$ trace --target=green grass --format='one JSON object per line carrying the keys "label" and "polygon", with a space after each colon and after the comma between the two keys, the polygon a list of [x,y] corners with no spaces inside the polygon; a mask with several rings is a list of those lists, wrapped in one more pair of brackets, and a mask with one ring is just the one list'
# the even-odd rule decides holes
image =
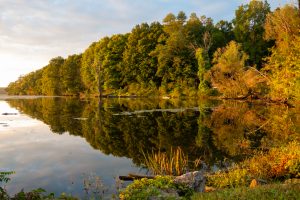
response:
{"label": "green grass", "polygon": [[219,199],[217,200],[228,199],[232,199],[237,200],[235,199],[246,200],[269,200],[278,199],[283,200],[300,199],[300,184],[298,183],[291,183],[289,184],[273,184],[269,185],[259,186],[255,188],[244,187],[234,188],[230,188],[216,191],[208,193],[197,193],[192,196],[192,200],[212,200]]}

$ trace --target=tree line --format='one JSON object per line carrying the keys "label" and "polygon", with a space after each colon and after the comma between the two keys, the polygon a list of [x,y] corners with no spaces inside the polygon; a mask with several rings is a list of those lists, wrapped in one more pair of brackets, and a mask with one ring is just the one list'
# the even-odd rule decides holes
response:
{"label": "tree line", "polygon": [[295,5],[286,5],[271,11],[267,1],[252,0],[247,4],[240,5],[235,12],[235,18],[231,21],[221,20],[215,24],[211,18],[204,16],[198,17],[194,12],[188,17],[182,11],[175,15],[171,13],[165,16],[162,22],[144,23],[135,26],[130,33],[113,35],[109,37],[105,37],[93,43],[80,55],[71,55],[66,58],[58,57],[51,59],[45,67],[21,77],[16,81],[9,84],[7,90],[9,94],[24,95],[84,95],[99,96],[109,95],[168,96],[174,97],[185,96],[221,95],[226,98],[266,98],[278,101],[300,100],[300,94],[300,31],[300,11]]}

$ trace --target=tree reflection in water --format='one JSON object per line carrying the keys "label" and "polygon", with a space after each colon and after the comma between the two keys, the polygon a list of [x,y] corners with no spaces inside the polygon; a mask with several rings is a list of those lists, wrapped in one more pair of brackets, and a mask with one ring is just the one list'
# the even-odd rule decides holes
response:
{"label": "tree reflection in water", "polygon": [[167,152],[179,146],[188,156],[191,161],[201,158],[205,162],[211,165],[219,163],[224,160],[239,161],[253,153],[257,148],[265,150],[273,146],[278,146],[288,142],[293,139],[299,140],[299,108],[289,108],[283,105],[268,105],[260,103],[255,103],[231,101],[189,101],[146,99],[103,99],[102,103],[95,99],[89,99],[81,100],[73,98],[37,98],[35,99],[12,99],[7,102],[22,112],[49,125],[53,133],[61,134],[67,132],[72,135],[81,136],[92,146],[106,154],[111,154],[115,156],[131,158],[135,164],[140,165],[144,164],[143,152],[163,151]]}

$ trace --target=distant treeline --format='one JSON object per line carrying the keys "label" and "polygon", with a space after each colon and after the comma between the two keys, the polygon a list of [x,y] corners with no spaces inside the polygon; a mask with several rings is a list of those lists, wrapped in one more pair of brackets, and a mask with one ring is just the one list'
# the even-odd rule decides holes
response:
{"label": "distant treeline", "polygon": [[226,98],[266,98],[278,101],[300,100],[300,16],[299,9],[292,5],[287,5],[271,12],[268,2],[254,0],[247,4],[239,6],[235,12],[235,18],[230,22],[222,20],[216,23],[210,18],[203,16],[199,17],[193,12],[188,18],[185,13],[181,11],[176,15],[170,13],[163,19],[163,23],[155,22],[150,24],[144,23],[135,26],[130,33],[114,35],[110,37],[105,37],[93,43],[81,55],[72,55],[67,58],[58,57],[51,59],[48,65],[38,70],[21,77],[17,81],[10,83],[7,89],[9,94],[24,95],[89,95],[93,96],[108,95],[169,96],[173,97],[186,96],[221,95]]}

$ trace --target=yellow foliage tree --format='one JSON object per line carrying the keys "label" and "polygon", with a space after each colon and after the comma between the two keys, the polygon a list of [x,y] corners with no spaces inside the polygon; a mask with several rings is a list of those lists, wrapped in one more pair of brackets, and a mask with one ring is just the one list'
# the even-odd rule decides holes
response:
{"label": "yellow foliage tree", "polygon": [[267,57],[267,63],[263,70],[269,73],[270,79],[270,97],[272,100],[285,102],[291,100],[300,100],[300,31],[300,17],[298,14],[298,8],[288,5],[284,7],[277,10],[273,13],[267,16],[267,20],[265,25],[266,33],[265,35],[266,39],[275,39],[276,43],[275,47],[271,49],[271,56]]}
{"label": "yellow foliage tree", "polygon": [[247,67],[245,66],[245,62],[248,58],[248,55],[241,50],[241,45],[235,42],[236,41],[232,41],[224,48],[219,48],[214,54],[213,62],[214,64],[209,73],[213,87],[217,88],[218,91],[223,94],[224,98],[247,98],[252,96],[256,96],[261,93],[260,84],[265,82],[265,77],[261,76],[261,75],[256,69]]}

